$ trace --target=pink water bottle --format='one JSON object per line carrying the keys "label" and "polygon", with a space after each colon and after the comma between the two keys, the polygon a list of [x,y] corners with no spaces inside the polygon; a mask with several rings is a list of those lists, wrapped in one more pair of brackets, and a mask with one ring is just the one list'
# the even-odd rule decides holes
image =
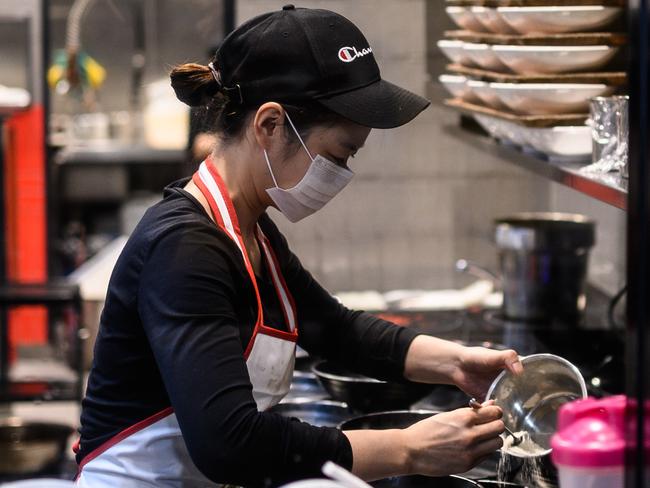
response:
{"label": "pink water bottle", "polygon": [[626,397],[621,395],[598,400],[591,398],[576,401],[563,405],[559,412],[557,433],[551,438],[552,460],[558,470],[560,488],[624,488],[625,450],[625,419]]}

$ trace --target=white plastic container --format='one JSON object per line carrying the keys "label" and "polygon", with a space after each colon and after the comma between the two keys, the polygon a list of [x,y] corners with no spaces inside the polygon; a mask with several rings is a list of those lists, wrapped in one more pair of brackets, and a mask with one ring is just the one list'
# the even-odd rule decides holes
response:
{"label": "white plastic container", "polygon": [[559,476],[560,488],[624,488],[624,472],[623,467],[617,467],[583,468],[579,468],[565,467],[559,471]]}

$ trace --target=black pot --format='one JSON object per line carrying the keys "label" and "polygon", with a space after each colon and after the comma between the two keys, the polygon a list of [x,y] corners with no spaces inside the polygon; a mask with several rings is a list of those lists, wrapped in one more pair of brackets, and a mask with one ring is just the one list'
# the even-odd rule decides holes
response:
{"label": "black pot", "polygon": [[354,417],[339,424],[340,430],[352,430],[371,429],[375,430],[392,429],[401,429],[406,428],[419,421],[437,414],[437,411],[421,410],[416,411],[402,410],[397,411],[381,412]]}
{"label": "black pot", "polygon": [[[387,429],[401,429],[406,428],[415,423],[438,413],[437,411],[422,410],[417,411],[397,411],[376,413],[355,417],[340,424],[339,427],[343,430],[376,429],[378,430]],[[497,470],[501,455],[500,451],[495,451],[491,456],[470,470],[462,474],[462,476],[471,479],[477,479],[493,477],[497,477]],[[513,474],[517,472],[521,465],[521,460],[517,458],[511,457],[508,473],[504,473],[509,481]]]}
{"label": "black pot", "polygon": [[435,477],[417,476],[397,476],[399,477],[388,478],[369,483],[373,486],[379,488],[482,488],[480,484],[472,480],[458,476]]}
{"label": "black pot", "polygon": [[326,400],[329,396],[313,373],[294,370],[289,392],[283,399],[283,403],[292,402],[298,400],[302,401],[306,399],[309,399],[313,401]]}
{"label": "black pot", "polygon": [[26,477],[58,474],[64,460],[69,436],[74,432],[73,428],[66,425],[41,422],[29,422],[16,417],[12,417],[1,420],[0,425],[0,479],[8,480],[15,476]]}
{"label": "black pot", "polygon": [[353,373],[329,361],[321,361],[313,365],[312,370],[328,393],[336,400],[347,403],[352,409],[362,412],[376,412],[390,410],[405,409],[428,394],[433,386],[420,383],[404,382],[391,382],[379,380]]}

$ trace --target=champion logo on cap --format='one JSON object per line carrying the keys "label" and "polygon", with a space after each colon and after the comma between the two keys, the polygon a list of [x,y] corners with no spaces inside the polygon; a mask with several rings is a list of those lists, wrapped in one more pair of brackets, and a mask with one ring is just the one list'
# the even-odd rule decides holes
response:
{"label": "champion logo on cap", "polygon": [[372,47],[365,48],[360,51],[355,47],[346,46],[339,49],[338,54],[339,59],[344,62],[348,63],[353,61],[358,58],[372,53]]}

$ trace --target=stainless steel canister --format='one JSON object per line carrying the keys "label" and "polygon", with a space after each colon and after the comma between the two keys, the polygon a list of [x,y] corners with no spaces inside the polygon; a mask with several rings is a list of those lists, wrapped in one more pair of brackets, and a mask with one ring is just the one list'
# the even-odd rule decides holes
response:
{"label": "stainless steel canister", "polygon": [[589,252],[595,241],[595,223],[583,215],[555,213],[523,213],[496,220],[496,242],[504,296],[503,311],[506,317],[519,320],[544,320],[559,319],[572,322],[580,319],[586,303],[584,292]]}

